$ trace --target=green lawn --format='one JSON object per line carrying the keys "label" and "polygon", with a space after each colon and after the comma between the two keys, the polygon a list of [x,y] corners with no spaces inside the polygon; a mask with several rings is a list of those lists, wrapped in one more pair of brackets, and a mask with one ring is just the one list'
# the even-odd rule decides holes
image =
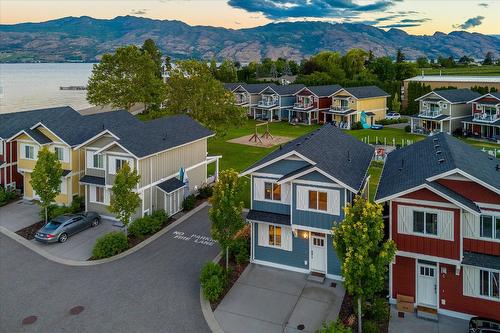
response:
{"label": "green lawn", "polygon": [[468,75],[472,76],[476,75],[487,76],[496,76],[500,75],[500,66],[496,65],[490,65],[492,66],[469,67],[444,68],[427,68],[419,69],[419,73],[422,69],[426,75],[439,75],[441,71],[441,75]]}
{"label": "green lawn", "polygon": [[[254,132],[256,122],[250,119],[243,127],[229,130],[227,134],[223,137],[215,137],[210,139],[208,145],[209,154],[214,155],[222,155],[223,157],[220,161],[220,169],[225,169],[232,168],[240,172],[275,149],[277,147],[269,148],[262,148],[243,145],[227,142],[228,140],[251,134]],[[425,139],[425,136],[418,135],[407,133],[402,129],[384,127],[382,130],[372,130],[368,129],[348,131],[346,133],[350,134],[365,142],[374,143],[378,142],[390,144],[395,140],[395,144],[405,145]],[[276,122],[269,125],[271,134],[281,136],[285,136],[295,138],[310,132],[318,128],[318,126],[293,126],[284,122]],[[371,176],[369,186],[370,196],[373,200],[383,164],[379,162],[374,162],[371,166],[369,172]],[[477,148],[496,149],[500,149],[500,145],[468,139],[463,140]],[[249,181],[246,177],[244,181],[245,190],[245,194],[243,199],[246,207],[249,207]],[[265,129],[265,126],[258,128],[261,135]],[[213,166],[210,167],[209,173],[213,173]]]}

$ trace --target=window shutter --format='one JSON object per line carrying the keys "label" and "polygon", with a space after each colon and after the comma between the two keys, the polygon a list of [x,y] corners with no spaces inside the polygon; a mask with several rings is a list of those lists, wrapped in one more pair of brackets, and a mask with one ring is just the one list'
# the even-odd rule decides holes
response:
{"label": "window shutter", "polygon": [[308,210],[308,189],[302,186],[297,186],[297,209],[302,210]]}
{"label": "window shutter", "polygon": [[281,193],[282,191],[281,201],[286,204],[291,204],[290,195],[291,190],[290,192],[291,187],[290,183],[283,183],[285,184],[281,184]]}
{"label": "window shutter", "polygon": [[412,230],[413,217],[412,215],[413,211],[409,207],[403,206],[398,206],[398,233],[409,234]]}
{"label": "window shutter", "polygon": [[293,241],[292,232],[291,228],[287,227],[282,227],[282,234],[283,246],[283,250],[290,251],[292,251],[292,243]]}
{"label": "window shutter", "polygon": [[268,239],[269,231],[269,227],[267,224],[257,223],[256,224],[258,227],[258,245],[261,246],[268,246],[268,245],[269,237]]}
{"label": "window shutter", "polygon": [[256,178],[254,178],[254,200],[260,201],[264,200],[264,179]]}
{"label": "window shutter", "polygon": [[39,147],[37,146],[33,146],[34,155],[33,153],[34,160],[35,159],[39,158],[38,157]]}
{"label": "window shutter", "polygon": [[454,232],[454,223],[453,212],[445,211],[440,211],[438,214],[438,223],[439,237],[440,239],[449,240],[453,240]]}
{"label": "window shutter", "polygon": [[109,174],[116,174],[116,158],[111,156],[109,158],[109,171],[108,169]]}
{"label": "window shutter", "polygon": [[93,151],[86,151],[86,162],[87,168],[93,168]]}
{"label": "window shutter", "polygon": [[104,204],[109,205],[110,203],[110,199],[111,191],[105,188],[104,191]]}
{"label": "window shutter", "polygon": [[97,201],[96,200],[96,187],[94,186],[89,186],[90,197],[90,201],[93,202]]}
{"label": "window shutter", "polygon": [[67,180],[65,178],[61,178],[61,184],[60,188],[61,190],[61,194],[67,194]]}
{"label": "window shutter", "polygon": [[469,212],[463,212],[463,225],[464,237],[476,238],[479,237],[480,222],[479,219],[480,217],[473,214]]}
{"label": "window shutter", "polygon": [[338,216],[340,215],[340,195],[339,191],[335,190],[328,190],[327,193],[327,203],[328,201],[327,208],[328,212]]}
{"label": "window shutter", "polygon": [[463,294],[465,295],[474,297],[479,295],[479,269],[472,267],[468,266],[464,266],[463,269]]}

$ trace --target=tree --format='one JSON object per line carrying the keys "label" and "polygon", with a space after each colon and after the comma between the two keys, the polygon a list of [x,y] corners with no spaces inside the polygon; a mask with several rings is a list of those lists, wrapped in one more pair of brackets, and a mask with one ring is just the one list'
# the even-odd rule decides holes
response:
{"label": "tree", "polygon": [[362,309],[361,305],[363,299],[371,298],[377,293],[383,290],[385,282],[385,278],[389,265],[396,253],[396,246],[392,240],[384,241],[384,224],[382,216],[382,206],[371,202],[359,196],[354,199],[354,205],[349,204],[345,209],[345,217],[339,226],[333,228],[333,244],[341,263],[341,269],[345,288],[348,293],[357,299],[358,317],[358,332],[361,333],[362,323]]}
{"label": "tree", "polygon": [[146,53],[149,55],[156,65],[156,73],[157,77],[162,78],[162,54],[161,52],[155,43],[152,39],[148,39],[144,41],[142,48],[141,47],[142,52]]}
{"label": "tree", "polygon": [[129,224],[132,216],[141,203],[140,195],[134,191],[139,183],[140,177],[135,169],[133,171],[128,163],[124,163],[117,173],[115,179],[114,184],[111,190],[112,193],[110,202],[109,211],[115,214],[119,221],[121,221],[125,227]]}
{"label": "tree", "polygon": [[365,63],[368,56],[367,52],[361,49],[350,49],[342,58],[342,67],[344,71],[347,78],[352,79],[358,74],[362,72],[365,68]]}
{"label": "tree", "polygon": [[397,51],[396,59],[396,63],[402,63],[404,62],[406,58],[405,59],[405,54],[401,51],[403,50],[399,48]]}
{"label": "tree", "polygon": [[467,65],[467,66],[471,64],[471,63],[475,61],[474,60],[473,58],[469,57],[466,55],[462,56],[459,60],[458,63],[462,65]]}
{"label": "tree", "polygon": [[215,77],[222,82],[237,82],[238,78],[237,75],[237,71],[236,67],[232,61],[228,60],[224,60],[220,65],[219,68],[216,68],[215,73]]}
{"label": "tree", "polygon": [[396,75],[396,66],[390,57],[381,57],[375,59],[370,65],[369,67],[374,74],[377,75],[378,79],[382,81],[391,81],[395,79]]}
{"label": "tree", "polygon": [[412,63],[407,63],[403,62],[405,63],[397,63],[396,66],[396,80],[400,80],[401,81],[411,77],[413,77],[417,75],[418,71],[416,64]]}
{"label": "tree", "polygon": [[429,67],[429,61],[427,57],[423,56],[417,58],[416,61],[418,68],[425,68]]}
{"label": "tree", "polygon": [[399,113],[400,111],[401,106],[401,102],[399,101],[399,97],[398,93],[396,93],[392,101],[392,112],[394,112]]}
{"label": "tree", "polygon": [[[172,114],[186,113],[207,127],[213,130],[218,134],[224,134],[228,128],[242,125],[246,117],[246,110],[234,104],[234,95],[225,89],[221,83],[212,75],[209,68],[206,63],[194,60],[176,61],[176,67],[169,72],[169,79],[166,84],[167,88],[166,96],[167,102],[165,112]],[[162,114],[163,111],[157,114]]]}
{"label": "tree", "polygon": [[41,207],[45,212],[45,223],[48,219],[48,214],[47,212],[48,208],[52,203],[60,192],[61,179],[63,171],[62,168],[61,163],[58,159],[56,154],[49,151],[46,146],[39,151],[36,164],[31,175],[30,183],[33,189],[40,198],[39,202]]}
{"label": "tree", "polygon": [[158,69],[157,65],[148,52],[143,52],[135,46],[128,46],[126,47],[118,48],[114,54],[104,54],[99,64],[94,64],[91,76],[88,83],[87,95],[87,99],[91,104],[101,106],[110,105],[116,108],[123,108],[130,110],[133,105],[137,103],[144,103],[148,111],[150,108],[157,109],[165,99],[165,86],[161,77],[158,77]]}
{"label": "tree", "polygon": [[244,226],[244,220],[242,216],[242,212],[244,203],[241,201],[242,193],[242,187],[238,176],[238,172],[232,169],[228,169],[221,172],[214,186],[211,202],[212,206],[209,211],[210,220],[212,221],[211,234],[214,239],[218,241],[221,246],[226,252],[226,270],[228,269],[229,251],[229,247],[234,241],[236,235]]}
{"label": "tree", "polygon": [[486,54],[485,58],[483,62],[483,65],[493,65],[494,61],[494,59],[493,52],[489,51]]}

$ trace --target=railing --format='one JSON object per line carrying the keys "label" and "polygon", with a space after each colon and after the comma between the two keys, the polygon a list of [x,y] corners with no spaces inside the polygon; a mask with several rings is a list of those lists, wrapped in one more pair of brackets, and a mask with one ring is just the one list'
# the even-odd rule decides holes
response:
{"label": "railing", "polygon": [[269,107],[277,105],[277,100],[262,100],[258,102],[258,106],[261,107]]}
{"label": "railing", "polygon": [[441,111],[439,110],[422,110],[419,112],[419,116],[427,117],[432,118],[438,117],[438,116],[442,115]]}
{"label": "railing", "polygon": [[499,118],[497,114],[476,113],[475,113],[473,117],[474,117],[474,121],[490,122],[494,122],[495,121]]}
{"label": "railing", "polygon": [[236,104],[239,105],[245,104],[248,103],[248,98],[236,98]]}
{"label": "railing", "polygon": [[331,106],[330,109],[331,112],[345,112],[351,110],[351,108],[347,106]]}
{"label": "railing", "polygon": [[307,103],[307,104],[299,102],[295,102],[297,103],[294,103],[293,107],[296,109],[308,109],[312,107],[313,107],[313,103]]}

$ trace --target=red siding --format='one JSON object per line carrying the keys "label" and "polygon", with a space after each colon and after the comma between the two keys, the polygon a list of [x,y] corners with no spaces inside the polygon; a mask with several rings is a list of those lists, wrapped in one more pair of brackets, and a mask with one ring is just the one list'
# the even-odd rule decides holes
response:
{"label": "red siding", "polygon": [[[16,150],[17,145],[15,141],[6,144],[5,150],[3,155],[0,155],[0,160],[5,162],[3,166],[4,167],[0,166],[0,185],[2,186],[7,183],[16,182],[17,187],[22,187],[23,183],[22,175],[17,172],[17,165],[6,165],[17,161],[17,148]],[[12,160],[11,157],[11,149],[12,151]]]}
{"label": "red siding", "polygon": [[462,270],[458,277],[455,273],[455,266],[440,264],[440,267],[446,267],[447,271],[447,274],[440,274],[439,280],[440,296],[439,307],[443,309],[464,313],[477,316],[482,316],[495,319],[500,320],[500,302],[487,300],[479,298],[464,296],[463,293]]}
{"label": "red siding", "polygon": [[412,199],[429,201],[448,202],[447,200],[427,189],[421,189],[416,191],[406,194],[401,197],[405,198]]}
{"label": "red siding", "polygon": [[500,256],[500,242],[494,242],[483,240],[473,239],[463,238],[463,245],[464,251],[471,252],[481,253]]}
{"label": "red siding", "polygon": [[297,95],[304,96],[309,96],[313,95],[313,93],[307,89],[303,89],[302,91],[297,94]]}
{"label": "red siding", "polygon": [[437,181],[443,185],[449,188],[467,198],[475,202],[496,204],[500,205],[500,196],[492,191],[474,182],[470,181],[465,181],[445,179],[441,179]]}
{"label": "red siding", "polygon": [[392,293],[392,298],[396,299],[398,294],[415,297],[415,278],[416,274],[415,269],[415,259],[406,257],[396,256],[396,262],[393,266],[392,273],[392,282],[393,286]]}
{"label": "red siding", "polygon": [[322,97],[320,98],[319,99],[319,109],[329,109],[331,107],[332,99],[328,97]]}
{"label": "red siding", "polygon": [[[460,255],[460,210],[456,209],[421,205],[392,202],[392,238],[395,242],[398,250],[403,251],[424,254],[432,256],[454,259],[459,259]],[[397,231],[397,209],[398,205],[436,209],[454,212],[454,241],[449,241],[428,237],[403,234],[399,234]]]}
{"label": "red siding", "polygon": [[490,102],[497,103],[499,102],[499,100],[494,98],[482,98],[473,103],[473,108],[472,106],[473,113],[480,113],[483,111],[481,110],[477,110],[477,103],[486,103]]}

